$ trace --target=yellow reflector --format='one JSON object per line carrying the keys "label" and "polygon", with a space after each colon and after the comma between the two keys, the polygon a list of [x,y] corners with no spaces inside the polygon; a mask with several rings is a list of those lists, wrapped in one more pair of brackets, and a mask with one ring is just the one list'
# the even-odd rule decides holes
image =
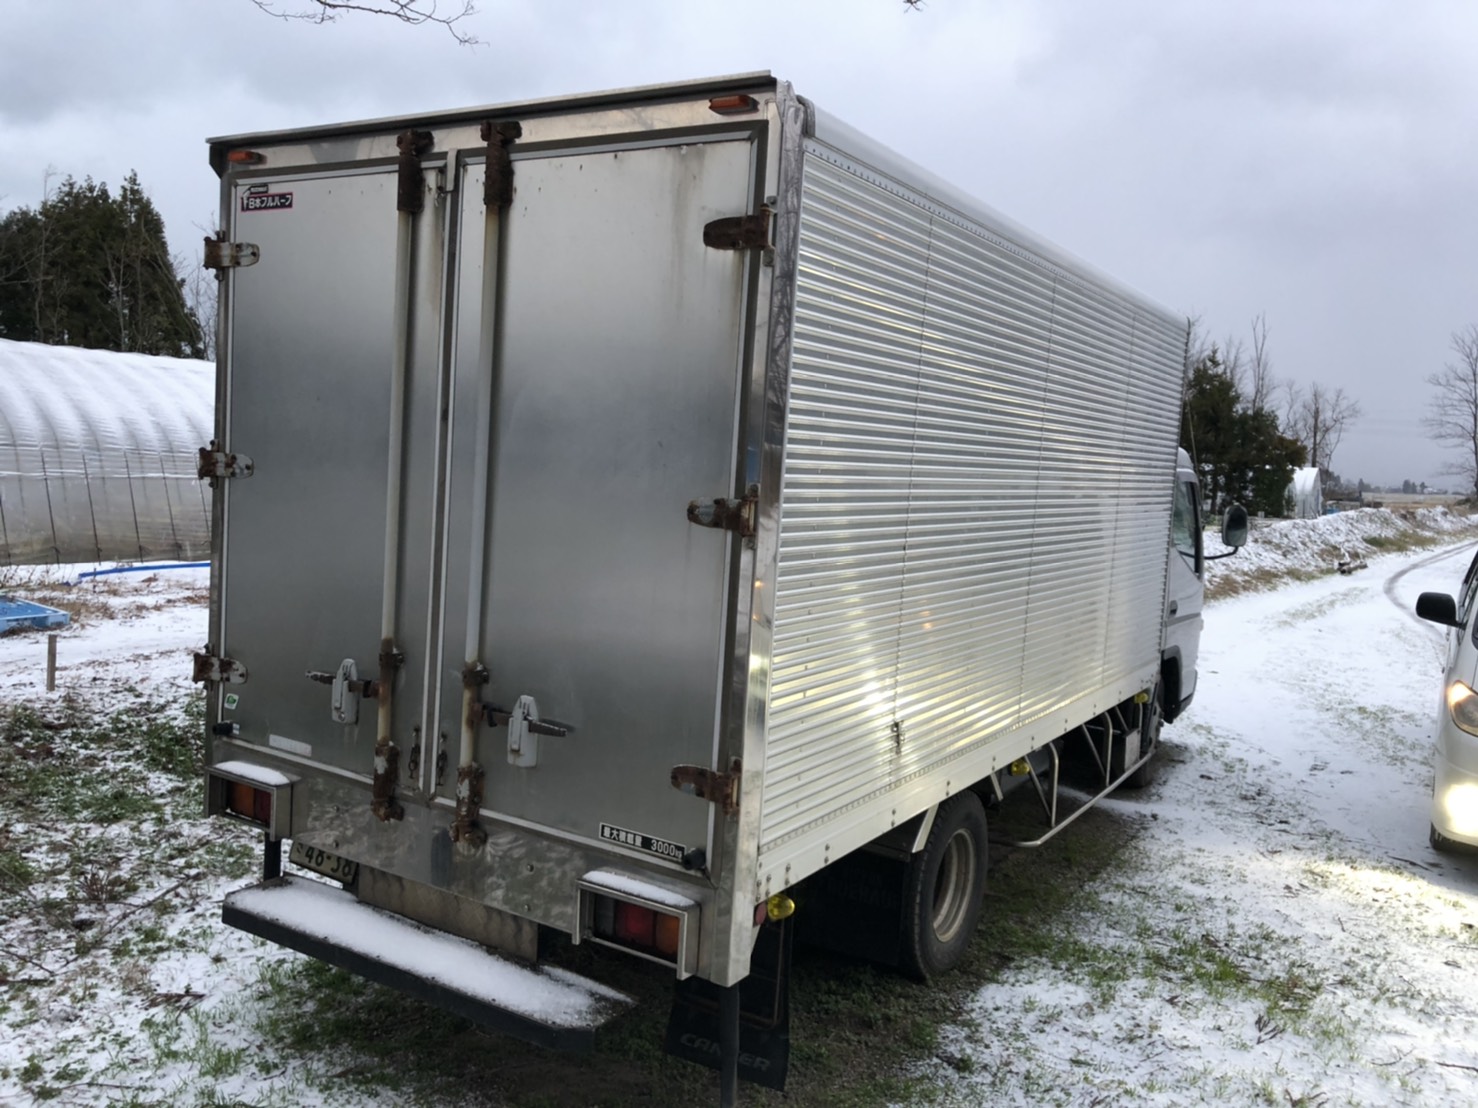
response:
{"label": "yellow reflector", "polygon": [[1010,775],[1015,776],[1024,776],[1030,774],[1030,766],[1026,759],[1018,759],[1011,764],[1009,771]]}
{"label": "yellow reflector", "polygon": [[791,898],[783,894],[778,894],[769,898],[766,904],[766,915],[772,921],[779,921],[790,917],[796,911],[796,905]]}

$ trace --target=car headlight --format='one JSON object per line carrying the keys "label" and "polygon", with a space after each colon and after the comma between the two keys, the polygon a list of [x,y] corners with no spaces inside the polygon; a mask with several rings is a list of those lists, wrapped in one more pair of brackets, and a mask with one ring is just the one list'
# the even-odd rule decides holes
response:
{"label": "car headlight", "polygon": [[1455,681],[1447,690],[1447,702],[1453,722],[1464,732],[1478,736],[1478,693],[1462,681]]}
{"label": "car headlight", "polygon": [[1446,827],[1451,833],[1466,837],[1478,836],[1478,784],[1471,782],[1462,782],[1451,786],[1438,795]]}

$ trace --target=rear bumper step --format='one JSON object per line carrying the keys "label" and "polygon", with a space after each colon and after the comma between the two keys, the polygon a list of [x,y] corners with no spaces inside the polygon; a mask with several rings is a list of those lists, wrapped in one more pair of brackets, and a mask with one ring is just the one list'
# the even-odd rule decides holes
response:
{"label": "rear bumper step", "polygon": [[350,892],[315,881],[282,877],[226,895],[223,911],[224,923],[396,989],[502,1033],[554,1049],[590,1050],[596,1029],[628,1007],[632,999],[601,984],[554,967],[528,967],[503,958],[470,941],[429,929],[358,901]]}

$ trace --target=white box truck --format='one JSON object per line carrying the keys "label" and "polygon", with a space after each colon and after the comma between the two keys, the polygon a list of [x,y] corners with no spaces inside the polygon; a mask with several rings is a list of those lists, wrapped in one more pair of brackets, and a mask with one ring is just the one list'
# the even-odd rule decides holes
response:
{"label": "white box truck", "polygon": [[[207,253],[221,280],[217,428],[199,463],[215,499],[210,641],[195,662],[209,699],[208,809],[265,828],[264,881],[227,897],[225,921],[546,1045],[580,1048],[624,1002],[617,992],[540,960],[552,943],[595,944],[668,965],[677,984],[668,1048],[719,1067],[726,1101],[738,1076],[784,1084],[790,929],[831,917],[821,934],[927,979],[955,965],[978,920],[987,857],[986,814],[1018,781],[1032,781],[1057,828],[1059,775],[1088,766],[1088,800],[1144,773],[1159,730],[1192,695],[1203,564],[1195,476],[1176,454],[1187,324],[834,119],[766,73],[211,141],[223,222]],[[316,876],[283,876],[282,842],[292,863]]]}

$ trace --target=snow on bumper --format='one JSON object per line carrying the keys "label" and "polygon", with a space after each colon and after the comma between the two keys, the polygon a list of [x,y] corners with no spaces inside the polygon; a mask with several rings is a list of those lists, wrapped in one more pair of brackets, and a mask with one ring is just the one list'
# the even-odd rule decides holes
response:
{"label": "snow on bumper", "polygon": [[492,953],[474,942],[433,930],[364,904],[345,890],[313,881],[283,877],[228,894],[222,911],[225,923],[393,987],[499,1031],[553,1048],[578,1050],[592,1047],[595,1029],[633,1003],[616,990],[555,967],[528,967]]}

